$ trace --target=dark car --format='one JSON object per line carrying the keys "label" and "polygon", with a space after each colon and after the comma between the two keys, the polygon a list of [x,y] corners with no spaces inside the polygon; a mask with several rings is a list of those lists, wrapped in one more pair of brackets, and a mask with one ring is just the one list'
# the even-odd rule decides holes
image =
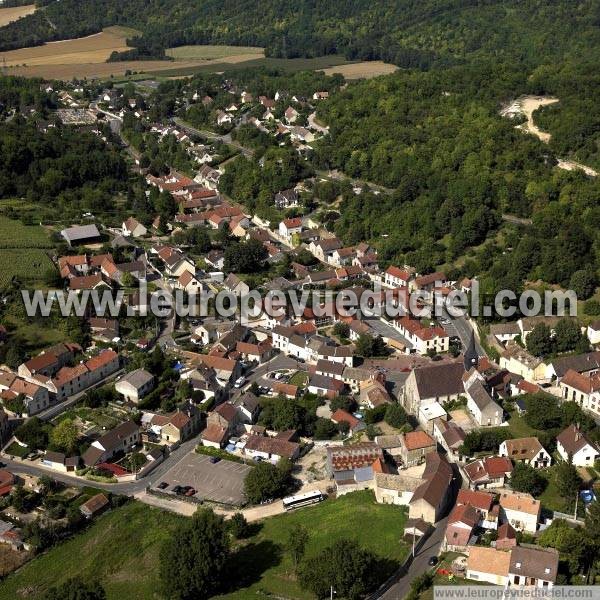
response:
{"label": "dark car", "polygon": [[215,464],[219,462],[220,462],[221,458],[219,457],[214,457],[214,456],[209,459],[210,463]]}
{"label": "dark car", "polygon": [[172,491],[176,494],[179,495],[181,493],[182,487],[178,485],[177,485],[175,486],[174,487]]}
{"label": "dark car", "polygon": [[163,490],[168,487],[168,483],[163,481],[157,486],[159,490],[160,489]]}
{"label": "dark car", "polygon": [[428,564],[431,566],[435,566],[438,562],[438,558],[437,556],[433,556],[429,558]]}

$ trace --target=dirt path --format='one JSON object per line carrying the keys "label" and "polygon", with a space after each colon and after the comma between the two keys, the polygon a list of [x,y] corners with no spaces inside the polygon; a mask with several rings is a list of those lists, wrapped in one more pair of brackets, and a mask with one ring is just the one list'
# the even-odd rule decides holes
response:
{"label": "dirt path", "polygon": [[516,127],[536,136],[545,143],[549,143],[551,138],[551,134],[542,131],[534,124],[533,113],[540,107],[558,103],[560,99],[552,97],[530,96],[526,96],[521,99],[519,103],[522,114],[527,118],[527,122]]}
{"label": "dirt path", "polygon": [[[516,100],[501,111],[501,115],[507,117],[513,117],[520,114],[525,115],[527,122],[516,126],[517,128],[534,135],[544,143],[549,143],[551,138],[551,134],[540,130],[534,121],[533,115],[536,110],[541,107],[558,103],[559,99],[554,97],[546,96],[525,96]],[[575,161],[557,158],[557,166],[562,169],[571,171],[574,170],[580,170],[585,171],[586,175],[594,177],[598,176],[598,172],[592,168]]]}

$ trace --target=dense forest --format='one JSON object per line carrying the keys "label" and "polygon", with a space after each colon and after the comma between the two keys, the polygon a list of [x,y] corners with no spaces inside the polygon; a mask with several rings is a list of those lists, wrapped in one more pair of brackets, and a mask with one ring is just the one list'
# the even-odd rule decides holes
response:
{"label": "dense forest", "polygon": [[[81,212],[92,210],[96,213],[114,213],[114,197],[118,194],[129,197],[134,195],[131,175],[119,146],[103,141],[97,131],[74,129],[57,123],[49,110],[55,106],[54,94],[48,94],[41,89],[41,80],[5,77],[0,79],[0,198],[23,198],[41,207],[48,207],[61,218],[81,216]],[[104,135],[109,135],[108,127]]]}
{"label": "dense forest", "polygon": [[575,3],[568,0],[417,0],[358,2],[354,0],[299,0],[291,4],[288,0],[268,0],[258,3],[252,0],[148,0],[42,0],[45,8],[0,30],[0,49],[5,50],[94,33],[109,25],[120,24],[138,28],[143,35],[134,42],[137,47],[151,48],[203,43],[265,46],[268,55],[284,57],[311,56],[340,53],[350,58],[370,59],[379,58],[407,67],[425,68],[456,63],[467,57],[493,56],[500,60],[516,60],[536,64],[554,58],[591,53],[596,58],[600,39],[600,8],[596,0],[585,0]]}

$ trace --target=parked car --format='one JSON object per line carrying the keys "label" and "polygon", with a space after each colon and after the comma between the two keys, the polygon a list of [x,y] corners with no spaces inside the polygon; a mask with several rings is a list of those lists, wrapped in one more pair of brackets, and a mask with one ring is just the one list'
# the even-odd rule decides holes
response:
{"label": "parked car", "polygon": [[168,483],[164,481],[157,485],[158,489],[164,490],[168,487]]}
{"label": "parked car", "polygon": [[172,490],[175,494],[180,495],[182,488],[180,485],[175,485],[177,486],[174,486],[173,490]]}
{"label": "parked car", "polygon": [[218,463],[221,459],[220,457],[214,457],[214,456],[209,459],[210,463],[214,464]]}
{"label": "parked car", "polygon": [[245,384],[246,380],[246,378],[242,376],[235,381],[234,387],[239,389],[240,388]]}
{"label": "parked car", "polygon": [[191,496],[195,495],[196,491],[194,488],[191,488],[185,492],[185,496],[187,497],[191,497]]}
{"label": "parked car", "polygon": [[433,556],[429,558],[428,564],[431,566],[435,566],[438,562],[438,558],[437,556]]}

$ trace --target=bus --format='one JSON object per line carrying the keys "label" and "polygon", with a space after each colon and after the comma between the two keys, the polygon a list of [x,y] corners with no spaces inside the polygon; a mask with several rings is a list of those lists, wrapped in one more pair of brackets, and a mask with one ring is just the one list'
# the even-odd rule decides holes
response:
{"label": "bus", "polygon": [[325,497],[319,490],[315,490],[294,496],[290,496],[283,499],[283,506],[285,510],[290,510],[304,506],[305,506],[323,501]]}

